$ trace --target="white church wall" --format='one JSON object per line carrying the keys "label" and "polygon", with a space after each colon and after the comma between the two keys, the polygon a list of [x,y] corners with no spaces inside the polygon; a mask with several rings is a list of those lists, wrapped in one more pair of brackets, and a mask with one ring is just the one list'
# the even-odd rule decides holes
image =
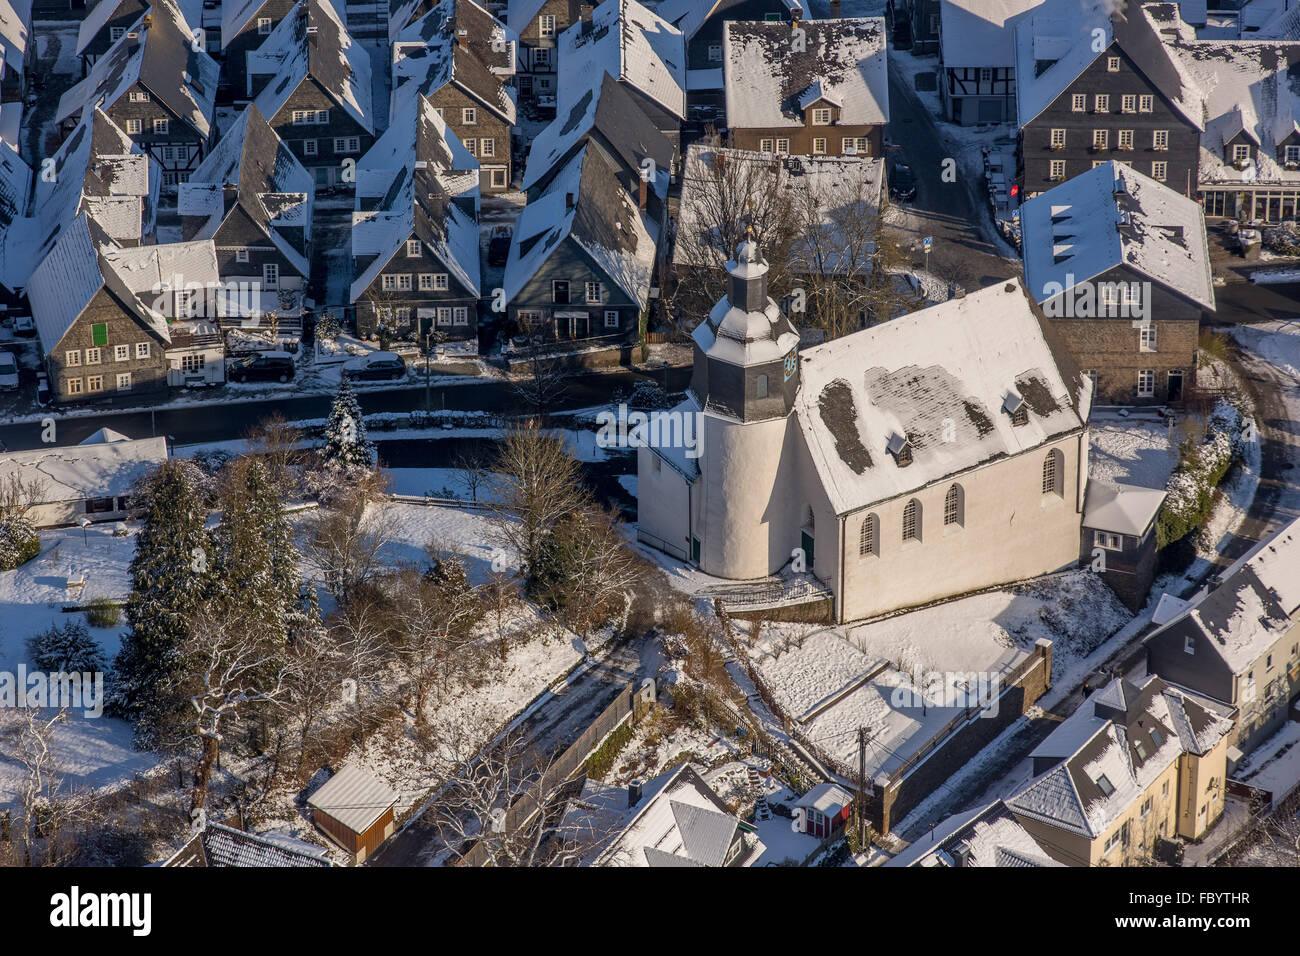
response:
{"label": "white church wall", "polygon": [[638,539],[681,560],[690,560],[691,521],[689,484],[682,474],[663,461],[647,447],[639,447],[637,454]]}

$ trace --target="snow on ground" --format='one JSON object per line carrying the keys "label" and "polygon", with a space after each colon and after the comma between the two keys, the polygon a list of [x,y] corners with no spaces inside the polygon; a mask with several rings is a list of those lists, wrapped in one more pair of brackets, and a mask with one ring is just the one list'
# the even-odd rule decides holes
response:
{"label": "snow on ground", "polygon": [[1300,784],[1300,722],[1289,721],[1247,757],[1234,773],[1233,778],[1271,792],[1275,806]]}
{"label": "snow on ground", "polygon": [[1286,320],[1249,326],[1233,325],[1229,333],[1240,345],[1300,381],[1300,320]]}
{"label": "snow on ground", "polygon": [[476,489],[477,499],[466,480],[466,473],[463,469],[430,467],[426,468],[393,468],[384,470],[390,479],[389,493],[400,495],[423,496],[483,501],[491,500],[490,490],[485,482]]}
{"label": "snow on ground", "polygon": [[1136,485],[1147,488],[1163,489],[1178,460],[1177,433],[1172,433],[1168,423],[1157,419],[1124,417],[1111,413],[1094,412],[1090,420],[1089,477]]}

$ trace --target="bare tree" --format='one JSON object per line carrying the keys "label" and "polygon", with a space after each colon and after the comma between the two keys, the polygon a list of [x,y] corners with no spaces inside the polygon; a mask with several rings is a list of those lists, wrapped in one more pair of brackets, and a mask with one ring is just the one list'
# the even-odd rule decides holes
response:
{"label": "bare tree", "polygon": [[0,480],[0,525],[11,520],[24,517],[31,508],[44,499],[48,482],[42,477],[24,478],[19,471],[13,471]]}
{"label": "bare tree", "polygon": [[544,332],[550,328],[542,319],[528,320],[520,319],[519,334],[526,342],[523,348],[525,363],[520,377],[512,379],[512,388],[536,416],[545,420],[549,415],[551,408],[563,398],[568,388],[569,372],[562,359],[558,358],[546,348]]}
{"label": "bare tree", "polygon": [[457,469],[462,473],[462,481],[471,494],[471,500],[477,503],[480,490],[485,489],[492,477],[487,457],[482,451],[479,446],[475,445],[457,455],[453,465]]}
{"label": "bare tree", "polygon": [[379,553],[392,539],[395,533],[395,519],[390,509],[381,505],[370,507],[362,496],[349,496],[328,507],[320,507],[307,523],[303,553],[310,567],[320,575],[327,589],[341,605],[345,605],[357,588],[372,579],[380,570]]}
{"label": "bare tree", "polygon": [[90,805],[85,795],[69,793],[64,788],[53,750],[53,730],[56,724],[67,723],[66,712],[61,709],[53,713],[30,708],[16,712],[0,724],[0,749],[16,758],[24,771],[18,796],[17,819],[9,819],[10,837],[15,844],[15,862],[24,866],[53,866],[68,863],[75,850],[76,836],[73,824],[88,813]]}
{"label": "bare tree", "polygon": [[397,629],[398,656],[410,686],[410,701],[416,725],[425,723],[425,706],[433,686],[438,682],[444,691],[448,688],[458,654],[472,642],[474,626],[483,614],[476,597],[467,590],[454,594],[452,588],[442,587],[414,572],[406,572],[396,576],[389,582],[393,616]]}
{"label": "bare tree", "polygon": [[277,488],[283,494],[287,494],[296,484],[294,471],[307,460],[306,452],[299,447],[303,436],[299,429],[289,424],[282,414],[274,412],[247,431],[245,437],[249,444],[251,453],[261,458]]}
{"label": "bare tree", "polygon": [[554,604],[563,606],[566,617],[585,642],[590,638],[592,631],[606,622],[621,608],[625,621],[633,599],[633,590],[642,573],[642,565],[627,548],[616,519],[612,514],[599,509],[589,509],[562,522],[555,532],[564,558],[561,569],[562,576],[552,582]]}

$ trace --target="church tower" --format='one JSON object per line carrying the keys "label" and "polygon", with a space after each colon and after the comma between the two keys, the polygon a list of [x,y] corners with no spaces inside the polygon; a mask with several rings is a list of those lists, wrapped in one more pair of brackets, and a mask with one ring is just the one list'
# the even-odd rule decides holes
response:
{"label": "church tower", "polygon": [[702,484],[698,530],[700,567],[709,574],[738,579],[762,577],[781,569],[798,543],[799,504],[793,500],[794,475],[786,436],[799,383],[798,332],[767,292],[769,267],[752,236],[741,242],[725,266],[728,276],[727,293],[694,332],[694,368],[690,389],[703,411],[703,452],[700,463]]}

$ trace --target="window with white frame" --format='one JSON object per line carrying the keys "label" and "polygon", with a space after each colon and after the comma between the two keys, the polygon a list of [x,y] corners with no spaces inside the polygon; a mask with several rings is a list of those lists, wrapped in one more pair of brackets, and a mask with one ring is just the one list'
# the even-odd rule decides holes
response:
{"label": "window with white frame", "polygon": [[1284,148],[1284,162],[1288,165],[1300,164],[1300,146],[1295,146],[1289,145]]}
{"label": "window with white frame", "polygon": [[121,38],[126,32],[125,27],[110,27],[110,38],[111,42],[115,42]]}
{"label": "window with white frame", "polygon": [[98,347],[93,347],[85,350],[86,365],[97,365],[102,363],[103,348]]}
{"label": "window with white frame", "polygon": [[1157,151],[1167,151],[1168,147],[1168,130],[1154,130],[1152,136],[1152,148]]}
{"label": "window with white frame", "polygon": [[992,68],[979,68],[978,82],[982,84],[987,84],[992,82],[993,76],[993,72]]}
{"label": "window with white frame", "polygon": [[788,155],[790,151],[790,140],[787,138],[777,138],[775,146],[775,152],[780,155]]}
{"label": "window with white frame", "polygon": [[137,360],[150,358],[151,352],[151,344],[148,342],[137,342],[135,349],[135,356]]}
{"label": "window with white frame", "polygon": [[489,136],[485,136],[478,141],[478,154],[485,159],[490,159],[497,154],[497,141]]}
{"label": "window with white frame", "polygon": [[118,373],[116,376],[116,388],[120,391],[127,391],[132,389],[132,374],[128,372],[124,373]]}
{"label": "window with white frame", "polygon": [[1136,96],[1131,94],[1126,94],[1121,96],[1121,112],[1126,113],[1132,113],[1136,112]]}
{"label": "window with white frame", "polygon": [[1064,129],[1054,129],[1051,130],[1050,139],[1051,148],[1058,149],[1064,148],[1066,144],[1066,137],[1067,131]]}
{"label": "window with white frame", "polygon": [[81,394],[83,390],[83,380],[80,378],[70,378],[66,380],[66,390],[68,394],[73,395]]}
{"label": "window with white frame", "polygon": [[438,307],[436,314],[436,322],[438,326],[450,327],[452,323],[452,309],[449,307]]}
{"label": "window with white frame", "polygon": [[464,326],[468,325],[468,308],[463,306],[453,308],[453,324],[457,326]]}
{"label": "window with white frame", "polygon": [[1109,112],[1109,94],[1096,94],[1094,98],[1094,111],[1098,113],[1104,113]]}
{"label": "window with white frame", "polygon": [[866,137],[847,137],[842,139],[842,153],[845,155],[856,155],[863,156],[868,155],[869,151],[868,140]]}
{"label": "window with white frame", "polygon": [[477,113],[476,108],[462,108],[462,123],[465,125],[475,125],[477,122]]}
{"label": "window with white frame", "polygon": [[126,119],[126,132],[129,134],[138,134],[142,133],[143,123],[141,119]]}
{"label": "window with white frame", "polygon": [[1087,107],[1087,99],[1086,94],[1072,94],[1071,107],[1072,112],[1085,112]]}
{"label": "window with white frame", "polygon": [[709,44],[707,52],[708,60],[712,62],[721,62],[722,58],[722,44]]}
{"label": "window with white frame", "polygon": [[1149,113],[1153,111],[1153,95],[1139,95],[1139,112]]}
{"label": "window with white frame", "polygon": [[1119,72],[1121,63],[1120,57],[1116,56],[1111,56],[1107,58],[1107,71],[1112,73]]}
{"label": "window with white frame", "polygon": [[98,392],[103,390],[103,375],[95,375],[86,377],[87,392]]}
{"label": "window with white frame", "polygon": [[405,253],[406,257],[419,257],[421,254],[421,244],[419,239],[408,239],[405,244]]}
{"label": "window with white frame", "polygon": [[381,289],[384,291],[396,291],[397,287],[397,276],[394,274],[385,274],[381,276]]}
{"label": "window with white frame", "polygon": [[598,304],[603,301],[603,285],[598,281],[588,281],[584,283],[585,301],[589,304]]}
{"label": "window with white frame", "polygon": [[813,141],[813,145],[812,152],[815,154],[825,154],[827,149],[827,140],[824,138],[815,138]]}
{"label": "window with white frame", "polygon": [[129,93],[129,102],[140,103],[149,102],[150,98],[147,91],[138,91],[134,90]]}
{"label": "window with white frame", "polygon": [[542,14],[538,18],[539,37],[554,37],[556,34],[556,19],[554,15]]}
{"label": "window with white frame", "polygon": [[421,291],[433,291],[434,287],[433,283],[434,275],[429,273],[421,273],[418,278],[418,289]]}
{"label": "window with white frame", "polygon": [[469,138],[465,138],[463,141],[468,153],[472,156],[478,156],[477,144],[477,140],[471,137]]}
{"label": "window with white frame", "polygon": [[259,17],[257,20],[257,31],[259,35],[267,35],[271,33],[273,28],[273,22],[271,18],[267,17]]}
{"label": "window with white frame", "polygon": [[337,154],[354,154],[359,152],[359,137],[336,137],[334,140],[334,152]]}
{"label": "window with white frame", "polygon": [[830,125],[832,118],[832,110],[827,108],[816,108],[811,111],[811,122],[815,125]]}
{"label": "window with white frame", "polygon": [[1232,147],[1232,158],[1234,162],[1243,163],[1249,160],[1249,144],[1237,144]]}
{"label": "window with white frame", "polygon": [[412,291],[412,274],[396,274],[396,287],[397,291]]}
{"label": "window with white frame", "polygon": [[238,249],[235,253],[235,259],[237,263],[248,263],[250,260],[250,253],[248,249]]}
{"label": "window with white frame", "polygon": [[774,139],[760,139],[760,152],[769,153],[773,152]]}
{"label": "window with white frame", "polygon": [[169,128],[169,120],[164,118],[162,119],[154,119],[152,123],[152,130],[155,135],[164,135],[168,134]]}
{"label": "window with white frame", "polygon": [[1139,397],[1152,397],[1154,393],[1154,385],[1155,379],[1154,370],[1147,369],[1138,371],[1138,376],[1137,393]]}
{"label": "window with white frame", "polygon": [[1121,536],[1103,531],[1094,531],[1094,546],[1103,548],[1109,550],[1122,550],[1122,541]]}
{"label": "window with white frame", "polygon": [[113,362],[126,362],[131,360],[131,346],[127,345],[115,345],[113,348]]}
{"label": "window with white frame", "polygon": [[318,146],[316,140],[302,140],[303,153],[304,155],[309,157],[318,155]]}
{"label": "window with white frame", "polygon": [[279,280],[279,263],[268,262],[263,264],[263,284],[266,288],[273,289],[278,288]]}
{"label": "window with white frame", "polygon": [[1149,324],[1139,328],[1139,350],[1145,352],[1152,352],[1156,351],[1157,330],[1155,324]]}
{"label": "window with white frame", "polygon": [[1054,181],[1064,180],[1066,175],[1065,170],[1066,165],[1064,160],[1051,160],[1049,164],[1049,178]]}
{"label": "window with white frame", "polygon": [[192,373],[201,371],[206,367],[205,355],[201,353],[196,354],[187,354],[181,356],[181,371],[188,373]]}
{"label": "window with white frame", "polygon": [[82,354],[80,350],[68,350],[65,355],[65,365],[68,367],[79,367],[82,363]]}
{"label": "window with white frame", "polygon": [[1163,161],[1152,161],[1152,171],[1151,175],[1153,179],[1163,182],[1167,177],[1167,162]]}
{"label": "window with white frame", "polygon": [[1100,129],[1093,131],[1092,144],[1094,150],[1107,150],[1109,141],[1109,130]]}
{"label": "window with white frame", "polygon": [[610,328],[617,329],[620,325],[620,316],[618,310],[604,310],[604,324],[605,328]]}
{"label": "window with white frame", "polygon": [[1122,151],[1131,151],[1134,147],[1134,130],[1119,130],[1117,133],[1117,148]]}

